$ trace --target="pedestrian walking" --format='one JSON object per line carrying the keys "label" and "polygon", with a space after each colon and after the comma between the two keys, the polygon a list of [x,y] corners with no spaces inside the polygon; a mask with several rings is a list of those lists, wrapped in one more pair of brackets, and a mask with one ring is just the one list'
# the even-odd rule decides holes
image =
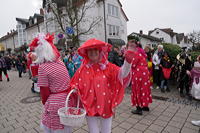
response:
{"label": "pedestrian walking", "polygon": [[23,67],[23,63],[22,59],[20,55],[18,55],[16,60],[15,63],[17,70],[18,70],[19,78],[22,78]]}
{"label": "pedestrian walking", "polygon": [[6,64],[8,72],[9,71],[11,70],[12,62],[12,61],[9,55],[7,55],[4,57]]}
{"label": "pedestrian walking", "polygon": [[[67,95],[70,89],[70,78],[68,74],[68,72],[63,62],[60,58],[60,55],[57,49],[53,43],[53,39],[54,39],[53,35],[49,35],[49,34],[46,35],[41,33],[34,39],[30,45],[30,49],[35,51],[37,58],[35,62],[33,62],[39,64],[38,75],[38,85],[40,88],[40,92],[42,100],[43,107],[43,111],[41,123],[41,127],[43,128],[45,133],[72,133],[72,128],[68,126],[65,126],[60,123],[60,120],[58,114],[58,109],[59,109],[65,106],[65,103]],[[71,102],[73,102],[73,99],[71,99]]]}
{"label": "pedestrian walking", "polygon": [[77,71],[71,81],[71,86],[75,86],[77,88],[81,98],[82,103],[86,110],[87,114],[86,118],[89,130],[90,133],[111,133],[112,120],[114,113],[114,109],[121,103],[124,96],[124,89],[128,84],[130,76],[131,63],[133,54],[131,51],[127,51],[125,55],[125,61],[124,65],[120,68],[112,63],[108,62],[108,53],[111,49],[111,45],[101,41],[94,39],[92,39],[87,41],[78,49],[78,53],[84,58],[81,67]]}
{"label": "pedestrian walking", "polygon": [[131,98],[132,106],[136,106],[136,110],[133,110],[132,113],[135,114],[142,115],[143,113],[143,111],[149,111],[149,104],[152,103],[152,99],[150,85],[151,87],[150,80],[150,75],[148,69],[148,65],[145,56],[144,56],[139,52],[138,51],[137,46],[138,48],[137,41],[131,36],[129,36],[128,39],[128,48],[130,48],[133,52],[134,50],[134,56],[132,60],[132,82],[131,80],[132,85],[132,89]]}
{"label": "pedestrian walking", "polygon": [[8,82],[10,81],[7,71],[7,65],[5,59],[5,58],[0,55],[0,81],[2,81],[2,71],[6,77]]}

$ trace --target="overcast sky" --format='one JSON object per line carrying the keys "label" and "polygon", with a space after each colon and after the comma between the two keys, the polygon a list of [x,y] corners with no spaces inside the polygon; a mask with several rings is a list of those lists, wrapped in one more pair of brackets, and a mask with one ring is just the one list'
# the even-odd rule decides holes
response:
{"label": "overcast sky", "polygon": [[[128,33],[134,32],[138,32],[143,29],[144,33],[155,28],[172,28],[176,32],[182,32],[187,33],[193,30],[200,30],[200,0],[121,0],[124,9],[129,19],[128,26]],[[15,29],[16,25],[16,21],[15,18],[18,17],[27,18],[32,15],[36,12],[39,13],[40,3],[41,0],[0,0],[2,4],[0,6],[0,19],[1,17],[0,26],[0,37],[6,34],[11,29]]]}

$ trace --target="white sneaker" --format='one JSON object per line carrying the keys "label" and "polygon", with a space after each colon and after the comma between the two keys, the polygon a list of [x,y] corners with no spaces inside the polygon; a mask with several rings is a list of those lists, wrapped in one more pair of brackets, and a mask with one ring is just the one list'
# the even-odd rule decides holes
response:
{"label": "white sneaker", "polygon": [[198,121],[191,121],[192,124],[196,126],[200,126],[200,120]]}
{"label": "white sneaker", "polygon": [[160,89],[159,85],[158,87],[157,85],[156,89]]}

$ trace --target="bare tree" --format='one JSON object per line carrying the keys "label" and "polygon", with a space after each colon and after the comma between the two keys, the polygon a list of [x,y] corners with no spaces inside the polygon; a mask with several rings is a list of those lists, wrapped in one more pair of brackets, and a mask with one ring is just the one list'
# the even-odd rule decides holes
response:
{"label": "bare tree", "polygon": [[188,34],[189,41],[190,40],[193,44],[194,49],[196,47],[200,47],[199,44],[200,46],[200,31],[194,31]]}
{"label": "bare tree", "polygon": [[[93,28],[98,25],[101,20],[102,22],[102,17],[95,17],[89,16],[91,17],[86,16],[88,10],[96,6],[98,2],[95,0],[59,0],[60,3],[52,2],[48,5],[50,9],[53,13],[57,22],[58,23],[61,30],[64,34],[66,31],[66,27],[70,27],[72,28],[74,32],[71,34],[66,34],[67,38],[71,40],[73,45],[75,46],[79,46],[80,36],[84,35],[88,35],[93,33]],[[83,23],[87,23],[87,26],[81,27],[81,23],[82,25]]]}

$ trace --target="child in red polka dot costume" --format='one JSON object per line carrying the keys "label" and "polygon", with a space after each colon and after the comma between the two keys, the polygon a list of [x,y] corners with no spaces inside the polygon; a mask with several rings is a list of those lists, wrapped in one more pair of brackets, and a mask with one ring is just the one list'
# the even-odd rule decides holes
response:
{"label": "child in red polka dot costume", "polygon": [[[86,109],[87,115],[86,117],[90,133],[111,133],[111,129],[112,119],[114,113],[114,109],[122,102],[124,95],[124,88],[129,84],[131,74],[130,73],[132,57],[134,56],[132,51],[127,51],[125,54],[125,60],[124,64],[121,68],[109,62],[108,61],[108,53],[111,49],[111,45],[101,41],[95,39],[91,39],[86,42],[78,49],[78,53],[84,58],[81,67],[77,71],[71,81],[72,90],[75,86],[78,90],[78,94],[81,96],[81,100],[84,107]],[[101,123],[99,127],[99,122]]]}

